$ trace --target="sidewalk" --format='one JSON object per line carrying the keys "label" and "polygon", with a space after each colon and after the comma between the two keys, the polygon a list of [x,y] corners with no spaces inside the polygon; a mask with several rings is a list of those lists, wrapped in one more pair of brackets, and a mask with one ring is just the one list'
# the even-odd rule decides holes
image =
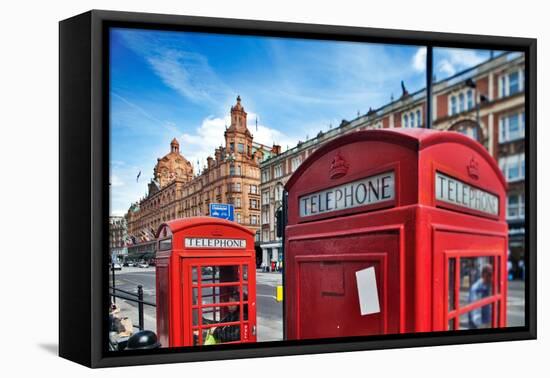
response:
{"label": "sidewalk", "polygon": [[[134,326],[134,332],[138,332],[140,330],[136,327],[139,325],[139,320],[137,303],[133,303],[120,298],[116,298],[116,304],[120,310],[120,316],[129,318]],[[156,333],[156,327],[155,308],[150,306],[144,305],[144,330],[150,330]]]}

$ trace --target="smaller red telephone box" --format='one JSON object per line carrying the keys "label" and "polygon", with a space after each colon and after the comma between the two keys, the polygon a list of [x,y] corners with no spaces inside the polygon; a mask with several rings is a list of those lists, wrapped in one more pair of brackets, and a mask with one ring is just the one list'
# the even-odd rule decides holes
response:
{"label": "smaller red telephone box", "polygon": [[307,158],[287,182],[288,222],[285,231],[285,333],[287,339],[298,339],[437,331],[506,326],[506,277],[508,234],[506,219],[506,182],[495,161],[481,144],[459,133],[421,129],[393,129],[360,131],[343,136],[324,145]]}
{"label": "smaller red telephone box", "polygon": [[236,223],[211,217],[195,217],[170,221],[159,226],[157,243],[156,268],[157,331],[162,347],[173,347],[250,342],[256,342],[256,290],[254,232]]}

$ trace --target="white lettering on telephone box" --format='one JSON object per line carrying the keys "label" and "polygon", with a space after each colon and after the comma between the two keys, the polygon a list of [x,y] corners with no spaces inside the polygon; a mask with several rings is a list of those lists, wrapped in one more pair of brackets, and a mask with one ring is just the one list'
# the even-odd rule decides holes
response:
{"label": "white lettering on telephone box", "polygon": [[236,239],[214,238],[185,238],[185,248],[218,248],[237,249],[246,248],[246,240],[242,239]]}
{"label": "white lettering on telephone box", "polygon": [[384,173],[364,178],[328,189],[302,196],[299,199],[300,211],[300,217],[307,217],[367,205],[371,205],[391,201],[395,199],[395,174],[392,170]]}
{"label": "white lettering on telephone box", "polygon": [[435,183],[435,192],[437,200],[468,209],[474,210],[494,216],[498,216],[499,212],[499,200],[498,196],[472,186],[457,179],[438,172],[436,172]]}

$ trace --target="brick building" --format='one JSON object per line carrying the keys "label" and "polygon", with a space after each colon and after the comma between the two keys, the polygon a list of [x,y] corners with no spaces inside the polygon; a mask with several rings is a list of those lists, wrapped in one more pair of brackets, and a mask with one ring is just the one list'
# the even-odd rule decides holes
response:
{"label": "brick building", "polygon": [[[451,130],[463,133],[482,143],[498,163],[508,182],[507,215],[510,232],[509,246],[511,257],[515,264],[524,257],[525,215],[525,128],[524,55],[517,53],[505,53],[443,80],[433,83],[434,96],[432,117],[434,129]],[[339,126],[304,142],[299,142],[297,146],[262,162],[261,170],[262,220],[261,231],[262,265],[267,265],[274,261],[281,261],[281,240],[275,236],[275,212],[282,203],[283,186],[294,171],[309,155],[327,141],[347,133],[365,129],[403,127],[423,127],[426,108],[426,89],[410,94],[402,84],[403,91],[400,97],[376,110],[372,110],[350,121],[343,120]]]}
{"label": "brick building", "polygon": [[[126,215],[128,223],[128,233],[135,244],[146,243],[154,238],[156,231],[161,223],[178,218],[209,215],[209,203],[222,203],[233,204],[235,209],[235,221],[258,232],[260,225],[260,171],[259,164],[265,155],[273,153],[272,149],[254,142],[253,137],[247,127],[247,114],[242,105],[240,97],[237,97],[237,102],[231,109],[231,125],[225,129],[225,145],[218,147],[214,152],[214,156],[207,157],[207,164],[199,174],[194,174],[192,166],[180,152],[180,145],[175,138],[170,144],[170,152],[158,160],[154,170],[154,178],[150,181],[146,197],[131,205]],[[276,147],[274,153],[281,152]]]}

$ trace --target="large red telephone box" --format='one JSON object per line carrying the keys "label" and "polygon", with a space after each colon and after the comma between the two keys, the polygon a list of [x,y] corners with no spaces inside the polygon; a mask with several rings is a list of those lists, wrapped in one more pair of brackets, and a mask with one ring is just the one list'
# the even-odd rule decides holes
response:
{"label": "large red telephone box", "polygon": [[307,158],[286,184],[288,195],[288,219],[285,231],[285,331],[287,339],[298,339],[434,331],[489,327],[504,327],[506,323],[507,224],[505,220],[506,183],[496,163],[481,144],[459,133],[418,129],[360,131],[343,136],[324,145]]}
{"label": "large red telephone box", "polygon": [[171,221],[161,225],[158,231],[156,267],[157,332],[162,347],[172,347],[227,343],[256,342],[256,289],[254,232],[236,223],[211,217],[194,217]]}

